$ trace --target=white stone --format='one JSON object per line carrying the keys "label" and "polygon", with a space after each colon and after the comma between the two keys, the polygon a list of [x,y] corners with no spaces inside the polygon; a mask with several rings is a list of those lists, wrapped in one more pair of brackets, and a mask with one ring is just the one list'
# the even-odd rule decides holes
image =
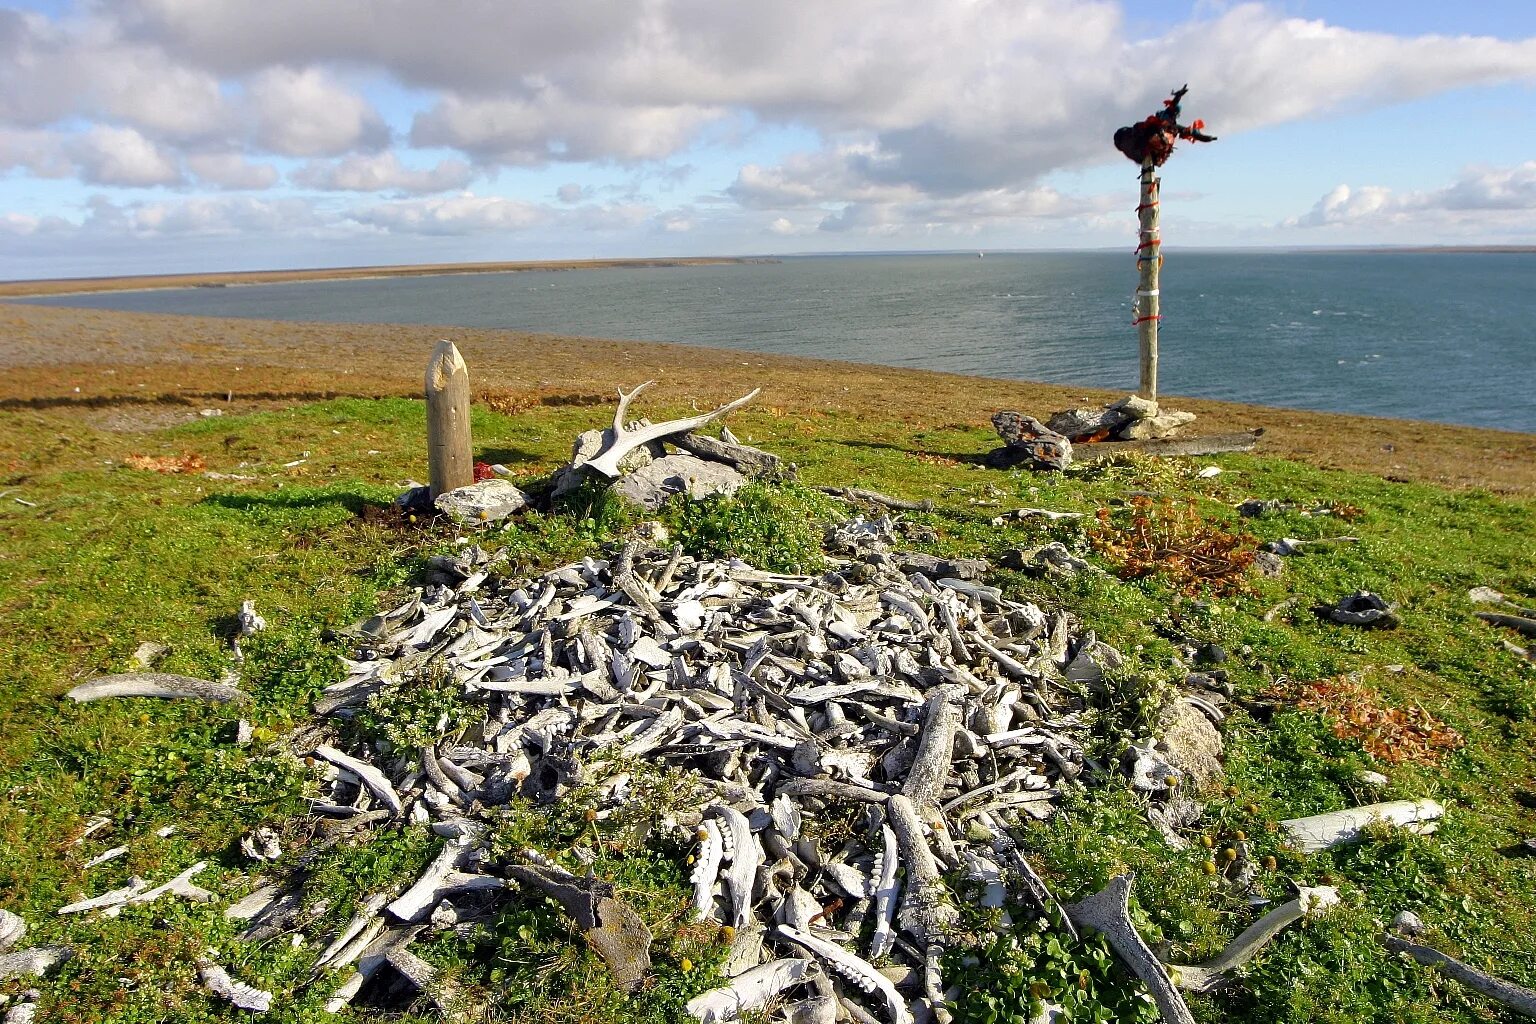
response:
{"label": "white stone", "polygon": [[459,523],[470,525],[499,521],[526,507],[530,500],[524,492],[509,482],[501,479],[490,479],[439,494],[435,504],[438,509]]}

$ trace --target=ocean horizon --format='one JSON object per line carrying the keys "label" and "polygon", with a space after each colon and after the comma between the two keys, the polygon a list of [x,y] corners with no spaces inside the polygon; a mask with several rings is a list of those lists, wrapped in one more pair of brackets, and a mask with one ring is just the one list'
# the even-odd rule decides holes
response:
{"label": "ocean horizon", "polygon": [[[1136,265],[1125,251],[954,251],[946,252],[827,255],[762,254],[769,262],[650,268],[535,270],[62,295],[14,301],[127,311],[316,322],[431,324],[670,342],[1124,390],[1136,387],[1139,355],[1130,313]],[[1169,250],[1163,272],[1159,384],[1161,393],[1265,405],[1396,417],[1536,432],[1536,257],[1525,251],[1247,250]]]}

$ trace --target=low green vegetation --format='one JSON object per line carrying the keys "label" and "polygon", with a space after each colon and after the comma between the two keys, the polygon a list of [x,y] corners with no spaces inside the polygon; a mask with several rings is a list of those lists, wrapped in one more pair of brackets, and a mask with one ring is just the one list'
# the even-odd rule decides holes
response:
{"label": "low green vegetation", "polygon": [[[1536,502],[1397,483],[1256,457],[1125,463],[1051,476],[980,468],[991,437],[963,427],[929,430],[825,416],[805,421],[748,410],[732,421],[737,434],[798,464],[804,486],[751,487],[734,500],[672,503],[658,517],[689,550],[787,571],[819,568],[821,529],[850,510],[807,485],[861,486],[937,504],[900,520],[912,548],[1008,564],[1008,553],[1056,539],[1103,571],[1058,577],[999,567],[992,581],[1016,596],[1073,612],[1128,661],[1089,697],[1098,710],[1097,764],[1108,769],[1190,667],[1186,648],[1214,645],[1238,701],[1227,730],[1226,786],[1209,795],[1190,849],[1170,849],[1123,786],[1097,780],[1025,836],[1025,850],[1064,902],[1083,897],[1126,868],[1138,871],[1133,908],[1144,936],[1175,963],[1205,960],[1252,920],[1254,910],[1211,883],[1206,861],[1242,835],[1274,863],[1259,885],[1279,902],[1293,883],[1338,885],[1345,906],[1278,939],[1225,995],[1191,1000],[1202,1021],[1485,1021],[1500,1018],[1491,1003],[1381,948],[1381,923],[1407,908],[1425,918],[1432,942],[1496,974],[1536,987],[1536,861],[1499,852],[1536,830],[1536,670],[1473,615],[1467,588],[1490,585],[1528,604],[1536,599]],[[0,427],[0,904],[30,922],[29,942],[68,942],[77,955],[45,979],[41,1020],[122,1022],[223,1020],[234,1013],[201,992],[192,963],[209,949],[241,980],[298,993],[272,1019],[322,1021],[327,982],[307,986],[315,953],[282,935],[243,945],[221,909],[254,885],[237,839],[258,823],[277,827],[290,862],[314,839],[301,815],[316,775],[281,743],[342,669],[334,630],[402,599],[431,556],[456,550],[459,531],[396,513],[390,500],[421,467],[422,405],[406,400],[340,400],[135,433],[110,432],[59,414],[6,413]],[[465,1007],[494,1005],[503,1020],[675,1021],[685,1000],[715,983],[725,944],[715,926],[688,924],[687,849],[661,823],[687,783],[634,765],[634,810],[598,823],[586,819],[581,791],[554,808],[517,810],[495,836],[498,852],[533,846],[569,863],[576,843],[598,851],[592,868],[636,908],[656,935],[654,978],[638,996],[624,997],[551,903],[514,897],[491,924],[415,947],[456,982]],[[1022,1021],[1048,1000],[1082,1021],[1155,1019],[1155,1010],[1097,937],[1078,942],[1032,923],[949,954],[948,977],[964,992],[953,1008],[959,1021]],[[417,875],[442,842],[422,827],[332,847],[309,866],[315,919],[342,924],[362,898]],[[587,487],[559,508],[478,537],[522,573],[578,558],[628,535],[641,517]],[[1395,764],[1346,722],[1288,698],[1286,686],[1359,673],[1384,710],[1419,709],[1465,742]],[[1278,842],[1276,821],[1383,798],[1436,797],[1450,810],[1434,836],[1383,833],[1358,846],[1302,859]],[[552,404],[508,417],[477,409],[478,454],[536,487],[560,463],[575,432],[600,424],[600,411]],[[1259,540],[1358,537],[1286,559],[1284,574],[1203,582],[1128,553],[1139,502],[1153,502],[1170,536],[1190,535],[1190,560],[1250,551]],[[125,670],[145,640],[172,648],[157,669],[213,679],[234,671],[254,699],[240,707],[134,700],[72,705],[60,695],[92,675]],[[57,916],[59,905],[122,885],[135,873],[158,882],[202,859],[214,904],[167,900],[106,919]],[[398,745],[420,745],[442,728],[443,681],[427,678],[379,695],[352,726]],[[1398,603],[1399,628],[1361,631],[1327,622],[1313,610],[1363,588]],[[201,457],[209,474],[163,474],[126,467],[128,455]],[[236,610],[250,598],[271,626],[232,651]],[[1021,505],[1084,513],[1079,520],[990,522]],[[1287,503],[1261,518],[1241,519],[1233,506],[1253,496]],[[428,1019],[362,1002],[351,1019]],[[128,854],[86,871],[87,859],[120,844]],[[980,935],[999,924],[968,908],[966,923]],[[1364,768],[1390,777],[1380,793],[1360,784]],[[240,717],[256,727],[249,747],[233,742]],[[97,815],[112,825],[75,844]]]}

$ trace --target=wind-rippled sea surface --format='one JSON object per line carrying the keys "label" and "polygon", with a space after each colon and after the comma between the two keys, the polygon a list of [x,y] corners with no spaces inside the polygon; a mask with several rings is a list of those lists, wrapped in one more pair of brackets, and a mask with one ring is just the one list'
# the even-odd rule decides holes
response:
{"label": "wind-rippled sea surface", "polygon": [[[314,321],[442,324],[664,341],[1129,390],[1139,378],[1136,333],[1130,322],[1135,266],[1128,253],[1056,253],[793,257],[774,263],[689,267],[441,276],[69,296],[43,300],[51,304],[168,313]],[[1393,416],[1536,432],[1536,254],[1488,254],[1172,252],[1163,266],[1160,389],[1166,393],[1280,406]]]}

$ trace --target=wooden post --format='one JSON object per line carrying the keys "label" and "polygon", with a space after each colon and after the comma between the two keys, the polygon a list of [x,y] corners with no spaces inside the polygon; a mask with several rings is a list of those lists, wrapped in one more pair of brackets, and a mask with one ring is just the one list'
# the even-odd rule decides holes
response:
{"label": "wooden post", "polygon": [[1137,255],[1139,274],[1138,288],[1134,308],[1140,348],[1140,396],[1153,401],[1157,400],[1158,330],[1160,303],[1159,288],[1161,257],[1159,201],[1160,179],[1156,177],[1154,164],[1150,158],[1141,163],[1139,214],[1139,230]]}
{"label": "wooden post", "polygon": [[441,493],[474,483],[470,423],[470,390],[467,366],[453,342],[441,340],[435,349],[427,366],[425,384],[430,491],[433,501]]}

